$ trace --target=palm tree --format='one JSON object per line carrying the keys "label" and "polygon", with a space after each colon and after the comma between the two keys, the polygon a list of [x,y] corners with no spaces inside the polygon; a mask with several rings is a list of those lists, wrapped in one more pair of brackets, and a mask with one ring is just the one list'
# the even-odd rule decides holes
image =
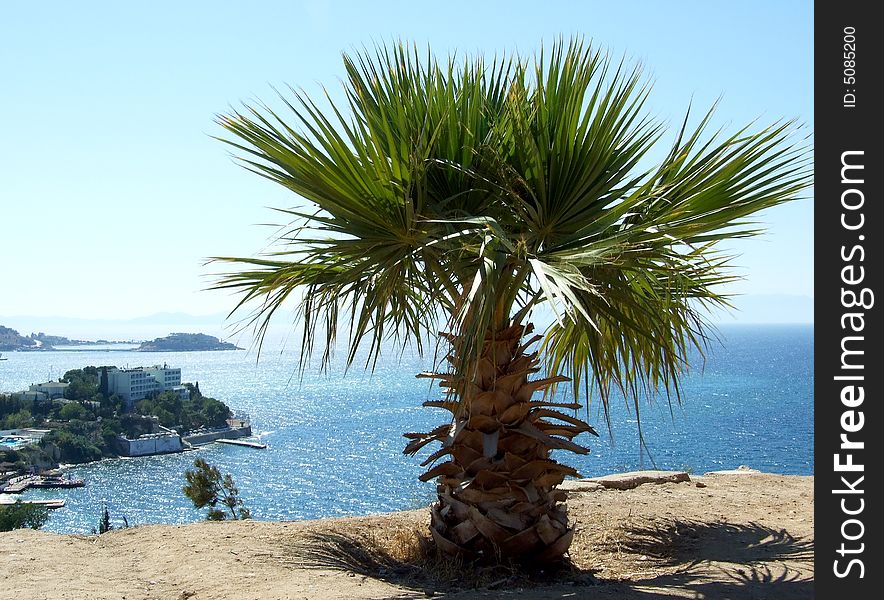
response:
{"label": "palm tree", "polygon": [[[437,479],[438,501],[432,509],[431,533],[440,550],[476,560],[556,561],[566,552],[573,537],[558,484],[577,471],[550,458],[554,449],[588,453],[572,439],[595,430],[577,415],[579,394],[597,393],[606,408],[614,390],[638,404],[639,397],[661,391],[677,399],[689,349],[703,349],[708,339],[705,310],[729,303],[716,287],[733,279],[717,242],[758,233],[746,217],[795,197],[809,183],[808,152],[790,121],[726,136],[710,132],[711,110],[692,128],[687,117],[668,148],[651,162],[665,128],[645,113],[649,87],[638,69],[577,41],[561,42],[532,61],[511,58],[441,62],[404,45],[345,58],[344,103],[325,95],[326,109],[300,91],[279,95],[292,124],[263,103],[218,118],[245,167],[305,198],[308,207],[283,210],[294,223],[277,251],[262,258],[216,258],[235,265],[216,285],[242,293],[238,311],[259,301],[248,320],[262,339],[272,314],[291,296],[304,329],[301,365],[321,345],[324,365],[345,324],[348,367],[366,347],[366,368],[373,368],[382,348],[412,342],[421,353],[444,322],[436,371],[418,375],[438,379],[444,395],[424,405],[447,410],[451,416],[429,433],[407,433],[409,455],[434,442],[442,443],[424,462],[423,481]],[[544,331],[532,337],[531,311],[546,304],[556,317]],[[555,386],[570,379],[574,398],[556,399]]]}

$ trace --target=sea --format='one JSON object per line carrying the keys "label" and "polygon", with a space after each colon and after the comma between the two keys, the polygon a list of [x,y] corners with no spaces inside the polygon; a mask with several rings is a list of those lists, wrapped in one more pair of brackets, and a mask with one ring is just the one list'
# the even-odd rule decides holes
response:
{"label": "sea", "polygon": [[[88,533],[97,526],[105,506],[114,525],[179,524],[204,519],[204,511],[196,510],[182,492],[185,472],[199,456],[232,476],[253,518],[264,520],[296,520],[369,514],[422,507],[433,501],[434,485],[419,482],[420,463],[433,449],[429,446],[416,456],[403,456],[404,432],[426,431],[444,422],[447,413],[421,406],[422,401],[439,398],[439,389],[414,376],[432,366],[432,357],[421,358],[411,351],[382,357],[373,371],[364,372],[359,363],[346,372],[340,356],[325,370],[313,364],[299,374],[297,344],[281,348],[244,351],[163,353],[74,348],[49,352],[9,352],[0,364],[0,391],[13,392],[87,365],[144,366],[164,363],[182,369],[182,381],[198,382],[203,393],[226,402],[235,412],[249,414],[254,434],[269,448],[262,450],[212,443],[193,452],[149,457],[109,459],[65,469],[68,475],[86,480],[85,488],[29,490],[23,499],[64,499],[66,507],[53,511],[44,530],[68,533]],[[596,398],[580,411],[599,432],[599,437],[582,434],[575,441],[592,449],[585,457],[557,451],[556,458],[577,468],[584,477],[645,468],[685,470],[695,474],[745,465],[771,473],[813,475],[813,325],[720,325],[704,357],[693,355],[691,371],[684,378],[681,404],[664,396],[638,401],[644,444],[639,442],[637,414],[632,402],[615,396],[609,405],[610,426]]]}

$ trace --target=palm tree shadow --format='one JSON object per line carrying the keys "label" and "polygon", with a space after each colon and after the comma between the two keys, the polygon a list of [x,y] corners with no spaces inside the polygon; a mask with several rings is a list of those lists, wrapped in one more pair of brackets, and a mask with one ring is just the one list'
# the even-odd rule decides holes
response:
{"label": "palm tree shadow", "polygon": [[796,538],[783,529],[779,530],[756,523],[738,524],[719,522],[705,522],[673,519],[647,527],[630,527],[625,529],[626,541],[619,542],[621,550],[652,557],[661,564],[671,566],[692,565],[704,562],[721,562],[743,564],[775,560],[811,561],[813,556],[813,541]]}
{"label": "palm tree shadow", "polygon": [[720,599],[737,600],[804,600],[814,597],[814,579],[787,567],[771,569],[767,566],[740,568],[717,568],[718,575],[700,574],[691,569],[626,584],[620,584],[619,596],[633,600],[670,600],[675,596],[666,590],[688,591],[695,600],[716,600]]}
{"label": "palm tree shadow", "polygon": [[620,550],[647,556],[662,567],[678,567],[675,572],[623,584],[625,597],[640,599],[672,598],[665,590],[675,588],[692,592],[697,599],[749,599],[764,598],[794,600],[813,597],[813,578],[812,574],[813,546],[812,540],[796,538],[783,529],[779,530],[752,522],[747,524],[670,520],[648,527],[632,527],[625,530],[626,541],[620,543]]}

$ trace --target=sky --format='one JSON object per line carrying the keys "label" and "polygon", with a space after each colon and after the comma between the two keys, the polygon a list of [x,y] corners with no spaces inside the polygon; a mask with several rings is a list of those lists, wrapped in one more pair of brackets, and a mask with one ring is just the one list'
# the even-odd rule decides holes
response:
{"label": "sky", "polygon": [[[812,131],[813,95],[812,3],[803,1],[751,2],[536,2],[510,1],[428,3],[401,1],[215,2],[72,2],[5,3],[0,14],[0,114],[5,115],[0,146],[0,316],[22,315],[102,319],[128,319],[163,312],[209,315],[230,311],[236,299],[225,292],[206,291],[217,268],[204,264],[210,255],[251,256],[267,249],[275,229],[261,225],[277,218],[267,207],[296,205],[297,196],[235,165],[226,146],[212,137],[223,134],[214,117],[246,102],[274,99],[273,87],[298,86],[315,95],[325,86],[337,95],[343,73],[341,54],[401,39],[430,46],[437,55],[517,51],[526,56],[561,36],[581,35],[616,54],[641,62],[655,83],[648,105],[658,118],[677,127],[690,103],[699,111],[721,98],[716,122],[732,130],[755,119],[766,124],[782,118],[797,119]],[[813,297],[813,201],[806,199],[772,209],[760,215],[769,232],[763,237],[731,244],[743,280],[725,289],[730,293]]]}

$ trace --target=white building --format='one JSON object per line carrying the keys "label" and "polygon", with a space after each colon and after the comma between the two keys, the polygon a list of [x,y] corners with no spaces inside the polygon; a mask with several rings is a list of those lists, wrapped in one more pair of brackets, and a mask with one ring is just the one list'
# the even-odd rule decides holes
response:
{"label": "white building", "polygon": [[143,371],[159,382],[163,391],[175,388],[177,386],[181,386],[181,368],[170,368],[164,364],[163,367],[158,366],[148,367]]}
{"label": "white building", "polygon": [[151,394],[167,391],[175,391],[184,399],[189,398],[189,392],[185,386],[181,385],[181,368],[170,368],[166,365],[161,366],[157,365],[152,367],[139,367],[131,369],[121,369],[113,368],[107,370],[108,380],[108,393],[120,395],[129,407]]}
{"label": "white building", "polygon": [[49,398],[63,397],[65,390],[69,385],[68,383],[56,382],[50,382],[29,385],[29,392],[39,392],[44,394]]}
{"label": "white building", "polygon": [[16,394],[20,399],[25,401],[30,400],[36,402],[44,401],[50,399],[46,393],[37,391],[29,391],[21,391]]}

